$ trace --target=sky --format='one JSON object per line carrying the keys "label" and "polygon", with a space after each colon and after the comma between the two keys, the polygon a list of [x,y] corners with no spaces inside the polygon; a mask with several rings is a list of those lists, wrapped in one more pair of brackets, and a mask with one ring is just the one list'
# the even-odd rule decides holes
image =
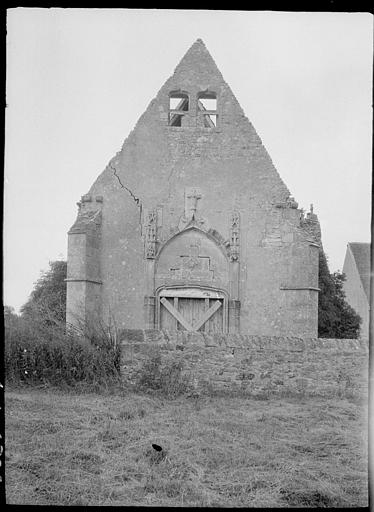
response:
{"label": "sky", "polygon": [[370,242],[372,167],[372,73],[373,19],[370,13],[314,13],[204,10],[15,8],[7,10],[7,50],[4,215],[4,271],[3,302],[17,310],[25,303],[40,273],[48,269],[50,261],[67,258],[67,232],[77,216],[77,202],[118,151],[141,115],[194,41],[201,38],[261,139],[281,177],[300,206],[308,212],[311,203],[321,223],[323,247],[328,256],[330,271],[342,270],[347,242]]}

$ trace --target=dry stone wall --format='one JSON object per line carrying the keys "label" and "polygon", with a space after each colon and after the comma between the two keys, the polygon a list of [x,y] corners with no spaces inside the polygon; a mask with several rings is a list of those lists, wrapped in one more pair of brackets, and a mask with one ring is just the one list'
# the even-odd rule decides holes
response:
{"label": "dry stone wall", "polygon": [[260,336],[237,334],[209,334],[184,331],[174,332],[150,330],[124,330],[121,334],[121,369],[124,383],[135,383],[146,362],[159,353],[163,365],[173,362],[182,362],[184,372],[189,376],[192,386],[198,391],[205,389],[247,392],[254,396],[268,394],[296,393],[328,396],[335,395],[361,397],[366,396],[368,381],[368,344],[366,340],[344,339],[330,339]]}

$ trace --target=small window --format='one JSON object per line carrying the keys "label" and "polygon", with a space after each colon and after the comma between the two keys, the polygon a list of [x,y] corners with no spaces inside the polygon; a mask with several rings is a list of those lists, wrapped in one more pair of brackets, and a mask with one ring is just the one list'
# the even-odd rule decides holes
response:
{"label": "small window", "polygon": [[169,93],[169,125],[174,126],[181,127],[183,122],[183,117],[189,109],[189,98],[187,93],[177,91]]}
{"label": "small window", "polygon": [[217,125],[218,114],[217,113],[217,96],[215,92],[208,91],[198,93],[198,110],[202,113],[203,119],[203,126],[209,128],[216,127]]}

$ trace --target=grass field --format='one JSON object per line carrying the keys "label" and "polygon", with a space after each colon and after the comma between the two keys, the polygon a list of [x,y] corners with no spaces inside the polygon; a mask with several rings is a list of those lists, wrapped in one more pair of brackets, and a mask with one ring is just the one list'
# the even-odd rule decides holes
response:
{"label": "grass field", "polygon": [[[367,506],[367,404],[345,399],[299,398],[258,400],[234,397],[213,397],[165,399],[138,394],[120,395],[79,394],[42,390],[8,389],[6,393],[6,499],[9,504],[72,505],[202,506],[229,507],[340,507]],[[152,447],[152,442],[163,446],[162,452],[156,452]]]}

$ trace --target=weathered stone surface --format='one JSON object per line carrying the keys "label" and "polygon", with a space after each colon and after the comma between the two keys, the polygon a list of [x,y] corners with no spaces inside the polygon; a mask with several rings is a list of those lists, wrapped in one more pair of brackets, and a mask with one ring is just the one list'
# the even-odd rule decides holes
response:
{"label": "weathered stone surface", "polygon": [[[192,336],[185,333],[169,333],[168,340],[161,331],[153,343],[135,342],[128,341],[129,335],[122,337],[122,374],[125,382],[132,382],[147,360],[157,354],[161,356],[162,363],[177,361],[182,361],[184,369],[195,383],[195,388],[201,391],[207,384],[213,389],[236,389],[234,384],[254,394],[263,392],[282,393],[287,391],[325,395],[331,394],[350,393],[357,397],[366,395],[368,384],[368,343],[362,340],[312,339],[306,340],[283,337],[267,337],[240,335],[233,336],[217,334],[208,336],[210,345],[205,345],[206,337],[205,333],[196,333]],[[219,338],[220,344],[214,338]],[[232,348],[235,340],[236,346]]]}
{"label": "weathered stone surface", "polygon": [[[80,210],[77,221],[69,233],[68,278],[68,319],[73,322],[75,316],[101,318],[104,322],[112,315],[120,328],[147,329],[164,329],[164,334],[144,333],[144,340],[162,339],[179,326],[175,310],[187,321],[185,328],[194,327],[203,318],[202,330],[258,335],[317,337],[318,265],[319,223],[313,211],[306,218],[281,179],[260,139],[202,41],[197,39],[143,114],[118,153],[114,156],[79,204]],[[226,339],[215,338],[216,346],[239,346],[234,336]],[[217,97],[214,112],[208,113],[201,104],[207,98]],[[180,114],[170,112],[170,101],[181,94]],[[203,344],[210,346],[213,341],[208,335]],[[183,343],[192,341],[183,335]],[[252,341],[260,347],[263,341]],[[173,122],[180,116],[180,124]]]}

